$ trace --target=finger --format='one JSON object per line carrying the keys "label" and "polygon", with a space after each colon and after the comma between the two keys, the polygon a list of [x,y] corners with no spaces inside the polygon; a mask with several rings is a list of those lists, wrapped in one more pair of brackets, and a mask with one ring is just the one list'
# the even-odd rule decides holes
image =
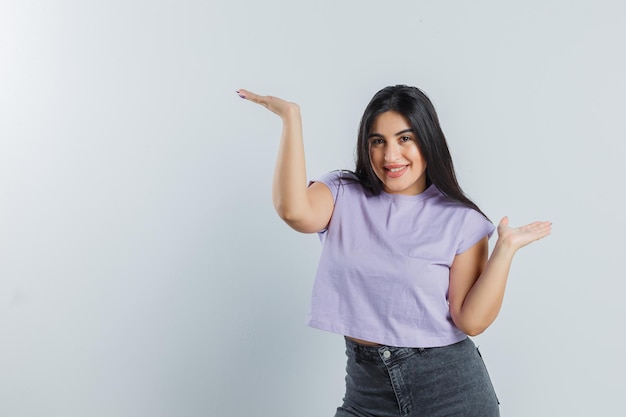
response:
{"label": "finger", "polygon": [[523,231],[530,234],[535,237],[536,240],[547,236],[551,234],[551,222],[538,222],[529,227],[523,229]]}
{"label": "finger", "polygon": [[537,221],[539,222],[534,222],[522,227],[521,230],[533,231],[550,230],[552,226],[552,223],[547,221]]}
{"label": "finger", "polygon": [[242,98],[258,103],[261,96],[258,95],[250,91],[244,89],[240,89],[235,92]]}
{"label": "finger", "polygon": [[498,227],[503,226],[508,226],[509,222],[508,216],[504,216],[499,223]]}
{"label": "finger", "polygon": [[549,221],[536,221],[531,223],[525,226],[531,227],[540,226],[551,226],[552,223]]}
{"label": "finger", "polygon": [[259,95],[244,89],[239,89],[241,90],[237,90],[237,94],[242,98],[257,104],[261,105],[270,110],[275,112],[273,103],[275,103],[276,97]]}
{"label": "finger", "polygon": [[532,236],[534,237],[534,240],[539,240],[550,235],[551,234],[551,230],[549,229],[545,229],[543,230],[539,230],[534,232]]}

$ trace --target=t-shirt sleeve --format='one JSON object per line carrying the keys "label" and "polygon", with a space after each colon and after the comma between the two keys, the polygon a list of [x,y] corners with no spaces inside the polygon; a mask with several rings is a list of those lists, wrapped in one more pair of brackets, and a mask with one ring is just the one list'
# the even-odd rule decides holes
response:
{"label": "t-shirt sleeve", "polygon": [[[355,175],[349,171],[338,170],[330,172],[310,181],[309,182],[309,186],[315,182],[320,182],[326,185],[330,190],[333,197],[333,201],[335,205],[338,203],[338,198],[340,198],[342,193],[347,192],[344,186],[349,182],[358,182],[358,181]],[[328,229],[326,228],[317,233],[322,243],[325,241],[326,233]]]}
{"label": "t-shirt sleeve", "polygon": [[486,236],[490,238],[495,230],[495,226],[480,213],[472,209],[468,209],[465,216],[463,224],[461,239],[456,251],[456,255],[463,253],[474,245],[479,241]]}
{"label": "t-shirt sleeve", "polygon": [[356,177],[352,173],[348,171],[337,170],[328,173],[321,176],[316,179],[309,181],[309,186],[315,182],[320,182],[326,185],[330,190],[332,194],[334,202],[336,203],[338,194],[343,184],[342,182],[349,181],[356,181]]}

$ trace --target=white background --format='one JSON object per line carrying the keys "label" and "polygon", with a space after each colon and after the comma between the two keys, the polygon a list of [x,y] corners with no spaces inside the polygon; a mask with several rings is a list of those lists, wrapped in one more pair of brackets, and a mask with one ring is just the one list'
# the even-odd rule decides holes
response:
{"label": "white background", "polygon": [[506,417],[619,415],[623,407],[625,289],[623,191],[626,149],[624,127],[626,8],[621,1],[530,0],[525,2],[481,1],[284,1],[116,0],[100,1],[0,0],[0,417],[332,416],[343,395],[344,358],[342,338],[303,325],[319,251],[318,237],[294,233],[278,219],[271,205],[271,180],[280,129],[278,117],[236,96],[238,87],[291,99],[302,106],[309,177],[338,168],[352,168],[358,118],[372,95],[386,85],[404,83],[422,87],[435,102],[464,189],[495,222],[507,214],[515,225],[546,218],[554,222],[553,236],[521,250],[514,263],[503,309],[497,321],[478,338]]}

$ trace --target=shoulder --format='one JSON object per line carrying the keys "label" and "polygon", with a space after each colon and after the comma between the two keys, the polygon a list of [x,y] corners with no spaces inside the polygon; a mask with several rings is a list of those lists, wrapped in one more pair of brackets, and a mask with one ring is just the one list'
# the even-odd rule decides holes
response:
{"label": "shoulder", "polygon": [[434,185],[431,185],[425,190],[420,199],[425,202],[424,204],[434,210],[441,216],[445,217],[449,220],[455,219],[460,220],[471,211],[475,211],[470,208],[457,201],[452,199],[445,195]]}
{"label": "shoulder", "polygon": [[433,192],[433,196],[429,202],[440,221],[445,225],[445,229],[453,234],[458,245],[456,250],[457,254],[463,252],[483,238],[486,237],[490,238],[495,230],[493,223],[478,211],[446,196],[437,189]]}
{"label": "shoulder", "polygon": [[353,172],[345,170],[334,170],[310,181],[310,184],[317,182],[323,183],[325,185],[329,188],[335,201],[340,192],[347,190],[354,192],[361,192],[363,189],[357,177]]}
{"label": "shoulder", "polygon": [[461,219],[478,219],[486,221],[487,223],[491,223],[483,214],[473,208],[466,205],[445,195],[435,186],[431,185],[428,190],[430,192],[430,196],[429,200],[430,204],[435,205],[439,208]]}
{"label": "shoulder", "polygon": [[471,247],[484,237],[491,238],[495,230],[495,227],[491,221],[486,218],[483,214],[471,208],[466,207],[463,212],[462,231],[460,234],[461,240],[456,254],[463,252]]}
{"label": "shoulder", "polygon": [[311,181],[312,182],[334,183],[338,184],[342,182],[359,182],[357,177],[353,172],[346,170],[334,170],[323,175]]}

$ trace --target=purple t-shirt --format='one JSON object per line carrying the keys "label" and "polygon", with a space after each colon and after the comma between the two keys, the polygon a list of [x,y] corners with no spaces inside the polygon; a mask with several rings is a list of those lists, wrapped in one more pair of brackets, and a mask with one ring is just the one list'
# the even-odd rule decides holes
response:
{"label": "purple t-shirt", "polygon": [[322,250],[313,290],[310,312],[307,318],[308,326],[389,346],[416,347],[430,347],[450,345],[463,339],[467,336],[455,326],[451,318],[448,305],[449,269],[456,255],[468,249],[485,236],[490,236],[496,227],[478,212],[448,199],[433,184],[420,194],[413,196],[383,193],[376,196],[370,194],[359,184],[354,175],[345,171],[334,171],[316,180],[327,185],[333,194],[335,206],[328,228],[319,234],[322,244]]}

